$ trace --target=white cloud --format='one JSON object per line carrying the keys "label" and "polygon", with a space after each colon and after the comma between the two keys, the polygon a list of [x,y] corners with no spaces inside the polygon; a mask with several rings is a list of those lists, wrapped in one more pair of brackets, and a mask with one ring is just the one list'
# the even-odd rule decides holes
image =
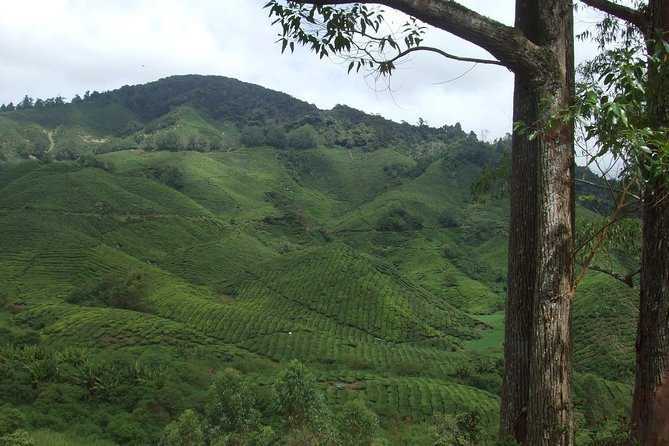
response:
{"label": "white cloud", "polygon": [[[61,94],[68,98],[88,90],[104,91],[130,84],[144,83],[172,75],[189,73],[223,75],[282,91],[323,108],[328,108],[341,103],[393,119],[415,123],[419,116],[436,126],[461,122],[464,129],[478,132],[486,128],[492,137],[500,136],[511,130],[512,77],[505,68],[479,65],[462,77],[447,83],[440,83],[461,76],[473,64],[452,62],[430,54],[417,54],[400,67],[390,82],[395,92],[379,91],[385,85],[383,79],[376,85],[361,73],[347,75],[345,67],[328,60],[320,60],[306,49],[297,48],[294,54],[282,54],[276,41],[278,29],[272,27],[263,6],[264,0],[197,0],[112,0],[101,2],[89,0],[23,0],[19,2],[5,2],[0,20],[0,61],[0,103],[16,102],[26,95],[45,98]],[[442,31],[430,30],[427,35],[428,43],[456,54],[486,58],[485,52]],[[506,24],[513,23],[513,0],[462,0],[464,4]]]}

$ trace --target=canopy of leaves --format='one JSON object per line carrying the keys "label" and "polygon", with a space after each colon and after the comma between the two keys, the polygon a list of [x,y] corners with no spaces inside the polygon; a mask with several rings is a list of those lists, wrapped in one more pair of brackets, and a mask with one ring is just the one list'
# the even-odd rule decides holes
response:
{"label": "canopy of leaves", "polygon": [[652,77],[660,80],[669,76],[669,43],[662,42],[655,46],[654,54],[644,54],[647,48],[639,44],[630,47],[616,48],[605,51],[593,60],[583,65],[580,70],[584,80],[578,85],[578,103],[574,114],[585,130],[585,139],[595,144],[599,148],[593,158],[598,158],[608,153],[625,164],[627,174],[648,180],[648,184],[652,184],[655,180],[669,178],[669,128],[656,120],[652,108],[653,97],[648,89],[649,83],[649,69],[656,70]]}
{"label": "canopy of leaves", "polygon": [[209,390],[209,401],[206,407],[206,413],[209,424],[216,431],[221,433],[228,432],[249,432],[257,427],[259,417],[259,413],[255,406],[255,399],[251,390],[242,380],[240,373],[233,369],[228,368],[217,374]]}
{"label": "canopy of leaves", "polygon": [[270,17],[275,17],[273,24],[280,24],[281,32],[279,40],[284,52],[288,47],[293,52],[296,43],[308,47],[320,57],[344,56],[348,62],[348,72],[366,67],[383,75],[390,75],[396,68],[395,62],[403,56],[420,47],[426,27],[418,22],[415,18],[411,18],[401,25],[399,31],[386,30],[383,9],[357,4],[348,7],[315,5],[311,6],[289,1],[286,6],[276,0],[272,0],[264,6],[269,10]]}
{"label": "canopy of leaves", "polygon": [[297,360],[292,360],[277,378],[273,385],[276,405],[278,412],[286,416],[290,424],[296,426],[306,426],[319,424],[327,413],[327,408],[324,396],[314,377],[306,366]]}
{"label": "canopy of leaves", "polygon": [[180,415],[178,419],[169,423],[165,428],[163,436],[158,446],[205,446],[205,436],[202,422],[196,413],[192,409],[187,409]]}

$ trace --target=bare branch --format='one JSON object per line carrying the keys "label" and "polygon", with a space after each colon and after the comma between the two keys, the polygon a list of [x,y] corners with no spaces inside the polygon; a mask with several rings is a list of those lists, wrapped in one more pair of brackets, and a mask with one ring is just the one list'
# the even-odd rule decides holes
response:
{"label": "bare branch", "polygon": [[[604,185],[590,181],[580,178],[575,178],[575,182],[592,186],[604,190],[614,193],[618,193],[618,194],[622,193],[622,189],[618,189],[610,185],[610,183],[606,177],[604,177],[607,184],[608,185]],[[628,191],[627,195],[637,200],[640,200],[640,197]]]}
{"label": "bare branch", "polygon": [[641,272],[641,266],[629,272],[624,276],[618,272],[605,269],[595,265],[591,264],[589,267],[591,270],[600,272],[616,279],[620,281],[625,284],[631,288],[634,288],[633,277]]}
{"label": "bare branch", "polygon": [[418,51],[422,51],[433,52],[442,56],[446,58],[458,61],[497,65],[503,66],[502,62],[496,60],[486,59],[473,58],[454,55],[446,52],[437,48],[425,46],[418,46],[416,47],[412,47],[403,51],[399,52],[395,57],[391,58],[388,62],[393,62],[413,52]]}

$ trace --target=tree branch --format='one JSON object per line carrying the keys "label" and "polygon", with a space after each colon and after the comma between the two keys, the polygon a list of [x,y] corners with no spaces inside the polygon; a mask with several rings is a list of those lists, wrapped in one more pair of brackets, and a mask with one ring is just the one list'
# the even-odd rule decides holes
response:
{"label": "tree branch", "polygon": [[599,231],[599,236],[587,258],[583,263],[581,268],[573,282],[571,296],[574,296],[577,288],[598,252],[601,248],[611,226],[622,217],[617,217],[618,212],[624,207],[624,203],[627,194],[632,186],[637,180],[635,176],[625,187],[622,192],[616,207],[608,218],[606,225]]}
{"label": "tree branch", "polygon": [[630,271],[624,276],[618,272],[605,269],[595,265],[591,264],[588,268],[594,271],[597,271],[610,276],[620,281],[625,284],[631,288],[634,288],[633,277],[641,272],[641,266],[635,269]]}
{"label": "tree branch", "polygon": [[[524,36],[521,31],[486,17],[461,5],[455,1],[447,0],[359,0],[354,3],[381,4],[405,13],[422,21],[466,40],[484,49],[494,56],[501,64],[515,73],[537,79],[542,77],[545,73],[550,54]],[[353,0],[312,0],[298,2],[319,6],[352,4]]]}
{"label": "tree branch", "polygon": [[[502,62],[496,60],[465,57],[454,55],[443,51],[437,48],[424,46],[419,46],[415,47],[412,47],[403,51],[400,51],[398,54],[385,62],[394,62],[410,53],[417,51],[422,51],[433,52],[447,58],[458,61],[497,65],[503,66]],[[375,62],[379,63],[378,61]]]}
{"label": "tree branch", "polygon": [[645,35],[647,35],[650,23],[649,18],[646,14],[639,10],[622,5],[614,3],[608,0],[579,0],[583,3],[589,6],[628,22],[634,25]]}
{"label": "tree branch", "polygon": [[[580,178],[575,178],[575,182],[588,185],[614,193],[614,192],[619,194],[622,193],[622,189],[618,189],[614,188],[610,185],[607,178],[607,186],[597,183],[593,182]],[[628,191],[627,195],[637,200],[641,200],[639,196]]]}

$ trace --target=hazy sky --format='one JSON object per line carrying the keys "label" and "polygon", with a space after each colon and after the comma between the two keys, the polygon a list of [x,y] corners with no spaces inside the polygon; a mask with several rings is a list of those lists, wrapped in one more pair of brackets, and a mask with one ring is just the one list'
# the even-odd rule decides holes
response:
{"label": "hazy sky", "polygon": [[[223,75],[284,92],[325,109],[344,104],[398,121],[417,122],[420,116],[433,127],[460,122],[465,130],[495,138],[511,131],[512,76],[505,68],[453,62],[434,55],[418,53],[399,68],[390,81],[392,94],[383,80],[377,83],[360,73],[347,75],[346,66],[326,59],[322,60],[305,49],[296,49],[295,54],[281,54],[277,41],[279,29],[271,27],[261,0],[0,0],[0,103],[18,102],[26,95],[44,99],[61,95],[68,99],[87,90],[106,91],[129,85],[145,83],[176,74]],[[485,52],[442,31],[430,30],[425,43],[461,55],[485,57]],[[513,0],[463,0],[462,4],[509,25],[513,22]]]}

